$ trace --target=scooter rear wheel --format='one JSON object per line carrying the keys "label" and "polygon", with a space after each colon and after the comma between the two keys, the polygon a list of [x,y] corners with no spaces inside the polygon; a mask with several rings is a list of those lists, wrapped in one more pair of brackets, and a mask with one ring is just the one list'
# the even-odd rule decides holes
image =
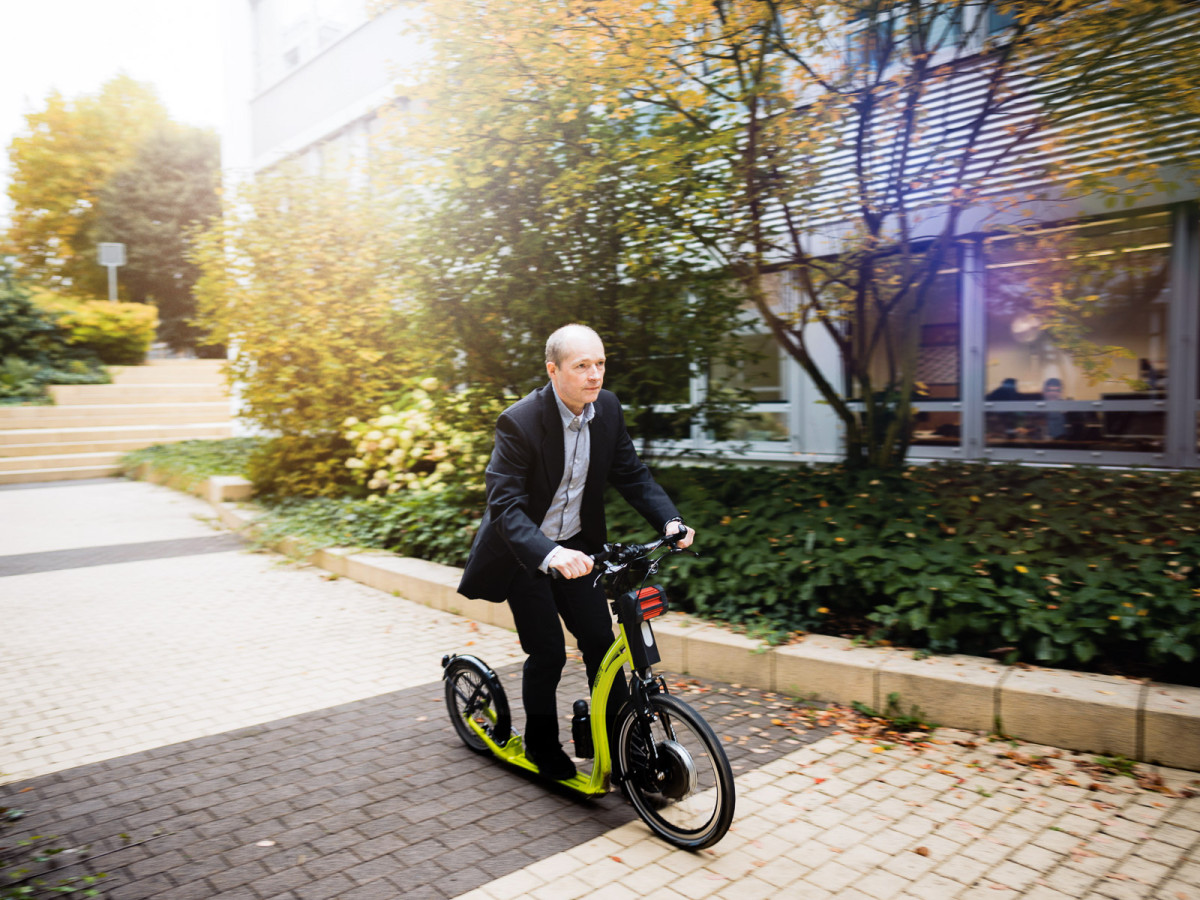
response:
{"label": "scooter rear wheel", "polygon": [[479,659],[469,656],[456,656],[449,661],[444,669],[445,697],[450,718],[459,737],[469,749],[484,755],[491,754],[491,749],[467,721],[472,720],[486,732],[497,745],[505,745],[511,734],[511,717],[506,695],[496,674]]}

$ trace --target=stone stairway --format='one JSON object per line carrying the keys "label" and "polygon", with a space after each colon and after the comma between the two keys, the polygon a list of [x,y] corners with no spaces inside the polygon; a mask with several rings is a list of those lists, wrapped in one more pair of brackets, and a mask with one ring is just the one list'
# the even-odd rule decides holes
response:
{"label": "stone stairway", "polygon": [[110,367],[113,384],[56,386],[50,388],[55,406],[0,407],[0,484],[23,483],[111,476],[120,473],[119,458],[126,452],[155,444],[202,438],[223,438],[232,435],[231,401],[221,372],[222,360],[155,360],[141,366]]}

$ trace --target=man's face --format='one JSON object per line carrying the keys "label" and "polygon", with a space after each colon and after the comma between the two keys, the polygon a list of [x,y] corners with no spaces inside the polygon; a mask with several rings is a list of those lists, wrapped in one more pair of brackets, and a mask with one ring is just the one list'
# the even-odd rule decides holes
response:
{"label": "man's face", "polygon": [[605,365],[604,347],[599,338],[587,332],[579,332],[570,339],[562,356],[561,365],[547,362],[547,371],[558,395],[565,405],[576,415],[580,414],[586,404],[595,401],[603,384]]}

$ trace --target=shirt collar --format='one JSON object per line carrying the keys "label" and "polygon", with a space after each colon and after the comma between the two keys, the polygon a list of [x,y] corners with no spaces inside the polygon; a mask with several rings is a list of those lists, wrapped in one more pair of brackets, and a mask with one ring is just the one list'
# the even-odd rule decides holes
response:
{"label": "shirt collar", "polygon": [[[576,416],[564,403],[552,386],[552,389],[556,402],[564,427],[570,429],[572,424],[576,421]],[[580,427],[589,423],[595,416],[594,404],[589,402],[585,406],[582,412],[578,417]]]}

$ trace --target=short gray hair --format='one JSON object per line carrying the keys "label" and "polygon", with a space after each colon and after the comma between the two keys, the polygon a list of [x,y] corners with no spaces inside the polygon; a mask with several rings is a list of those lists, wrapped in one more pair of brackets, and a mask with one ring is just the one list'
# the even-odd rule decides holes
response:
{"label": "short gray hair", "polygon": [[547,340],[545,348],[545,360],[548,364],[552,362],[557,366],[561,366],[561,361],[571,337],[581,331],[588,333],[600,340],[599,336],[590,326],[574,323],[563,326],[553,332]]}

